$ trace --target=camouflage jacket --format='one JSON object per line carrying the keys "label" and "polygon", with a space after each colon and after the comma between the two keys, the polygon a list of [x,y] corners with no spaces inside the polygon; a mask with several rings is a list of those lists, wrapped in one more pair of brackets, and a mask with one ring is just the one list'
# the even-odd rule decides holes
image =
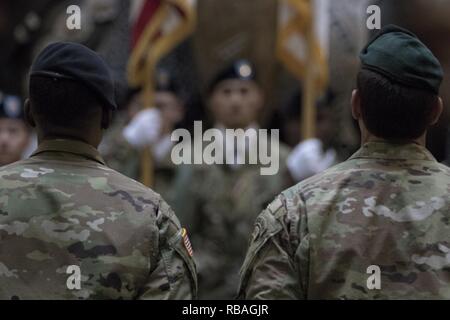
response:
{"label": "camouflage jacket", "polygon": [[348,160],[300,183],[281,193],[256,220],[251,243],[241,271],[240,298],[250,299],[450,299],[450,168],[438,163],[425,148],[415,144],[399,145],[376,142],[366,144]]}
{"label": "camouflage jacket", "polygon": [[230,299],[235,298],[239,279],[239,269],[243,261],[252,230],[254,221],[258,215],[272,200],[278,193],[293,183],[285,166],[288,153],[288,147],[280,145],[280,164],[279,173],[275,175],[260,175],[260,165],[245,164],[234,168],[226,164],[200,165],[191,165],[181,166],[175,185],[175,194],[173,206],[176,212],[180,212],[179,217],[181,222],[189,229],[193,245],[195,249],[195,258],[198,266],[199,286],[199,299]]}
{"label": "camouflage jacket", "polygon": [[[60,139],[44,141],[29,159],[0,168],[0,299],[189,299],[196,296],[196,271],[185,229],[180,228],[179,220],[160,196],[139,183],[120,174],[106,166],[95,148],[82,142]],[[71,278],[73,267],[79,268],[81,281],[76,286],[76,279]]]}

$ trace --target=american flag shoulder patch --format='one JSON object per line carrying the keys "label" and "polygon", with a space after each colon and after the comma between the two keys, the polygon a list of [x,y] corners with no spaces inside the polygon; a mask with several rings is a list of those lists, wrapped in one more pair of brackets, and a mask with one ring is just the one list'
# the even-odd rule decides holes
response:
{"label": "american flag shoulder patch", "polygon": [[187,234],[187,230],[184,228],[182,228],[182,233],[181,233],[183,240],[184,245],[189,255],[190,256],[192,257],[193,255],[193,251],[191,243]]}

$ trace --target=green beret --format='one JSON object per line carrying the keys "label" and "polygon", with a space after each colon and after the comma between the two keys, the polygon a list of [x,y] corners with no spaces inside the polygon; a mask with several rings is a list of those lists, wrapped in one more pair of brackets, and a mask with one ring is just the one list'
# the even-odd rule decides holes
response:
{"label": "green beret", "polygon": [[385,76],[393,81],[407,86],[430,91],[439,95],[439,88],[443,78],[443,70],[438,60],[428,48],[412,33],[404,29],[394,25],[387,25],[373,38],[369,42],[361,52],[360,57],[362,65],[362,69],[367,69],[378,73]]}

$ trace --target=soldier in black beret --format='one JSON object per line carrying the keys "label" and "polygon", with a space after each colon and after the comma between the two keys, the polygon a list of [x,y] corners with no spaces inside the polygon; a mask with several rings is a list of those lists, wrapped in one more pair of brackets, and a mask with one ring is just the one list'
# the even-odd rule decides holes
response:
{"label": "soldier in black beret", "polygon": [[[63,135],[69,137],[75,137],[96,146],[100,143],[103,130],[109,127],[113,112],[117,107],[115,102],[114,83],[111,72],[105,61],[96,53],[90,49],[80,44],[67,42],[56,42],[48,46],[37,56],[30,69],[29,82],[30,99],[25,100],[25,117],[29,124],[36,128],[39,140],[43,140],[47,136],[51,137]],[[100,121],[100,126],[94,131],[93,121]]]}
{"label": "soldier in black beret", "polygon": [[248,130],[249,134],[246,139],[245,148],[239,149],[233,147],[229,140],[225,138],[223,152],[224,157],[233,156],[235,162],[227,164],[225,160],[221,163],[182,166],[180,178],[176,187],[173,207],[180,212],[180,219],[191,229],[193,245],[196,249],[197,256],[201,299],[232,299],[236,293],[239,268],[255,217],[273,197],[291,183],[290,177],[286,166],[289,149],[286,145],[280,144],[278,153],[274,152],[279,159],[279,169],[274,175],[266,176],[260,174],[261,164],[249,164],[249,156],[259,156],[251,153],[256,147],[269,141],[270,137],[265,138],[255,133],[259,128],[258,118],[264,107],[264,93],[258,82],[257,70],[249,60],[239,59],[228,64],[212,78],[208,88],[207,103],[214,122],[214,127],[222,132],[222,137],[226,137],[227,130]]}
{"label": "soldier in black beret", "polygon": [[0,260],[13,275],[1,281],[0,299],[190,299],[196,297],[197,290],[195,266],[186,230],[182,228],[175,214],[161,196],[145,186],[107,167],[97,148],[104,130],[110,126],[112,111],[116,108],[113,79],[105,62],[97,53],[80,44],[59,42],[49,45],[35,59],[30,71],[29,98],[25,105],[25,118],[37,131],[39,144],[37,150],[27,159],[0,168],[0,221]]}
{"label": "soldier in black beret", "polygon": [[171,133],[183,119],[185,114],[185,106],[182,91],[179,83],[174,76],[169,70],[163,68],[159,68],[156,73],[155,81],[156,83],[156,90],[154,103],[156,108],[160,111],[162,123],[162,135],[170,135]]}
{"label": "soldier in black beret", "polygon": [[208,90],[208,107],[213,117],[214,125],[226,128],[246,128],[250,126],[256,126],[259,115],[264,105],[264,95],[262,90],[258,83],[256,70],[252,63],[245,59],[240,59],[232,62],[216,74],[211,81]]}
{"label": "soldier in black beret", "polygon": [[0,91],[0,166],[12,163],[19,160],[24,157],[31,140],[31,132],[29,126],[24,122],[23,103],[20,97],[13,95],[9,95],[5,94]]}

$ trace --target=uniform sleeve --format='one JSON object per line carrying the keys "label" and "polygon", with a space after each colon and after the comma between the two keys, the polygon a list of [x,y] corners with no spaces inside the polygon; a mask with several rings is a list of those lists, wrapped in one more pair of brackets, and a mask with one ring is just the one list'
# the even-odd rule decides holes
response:
{"label": "uniform sleeve", "polygon": [[197,275],[196,266],[193,259],[193,252],[186,229],[180,227],[180,223],[170,207],[162,200],[158,209],[159,245],[158,255],[151,261],[151,271],[144,289],[138,299],[145,299],[164,300],[171,299],[180,300],[197,299]]}
{"label": "uniform sleeve", "polygon": [[307,265],[306,256],[299,254],[299,236],[300,225],[296,215],[290,215],[283,197],[279,196],[258,216],[255,225],[248,251],[239,276],[241,276],[238,295],[238,299],[255,299],[259,300],[272,299],[305,299],[304,281],[300,275],[307,274],[306,270],[299,269]]}

